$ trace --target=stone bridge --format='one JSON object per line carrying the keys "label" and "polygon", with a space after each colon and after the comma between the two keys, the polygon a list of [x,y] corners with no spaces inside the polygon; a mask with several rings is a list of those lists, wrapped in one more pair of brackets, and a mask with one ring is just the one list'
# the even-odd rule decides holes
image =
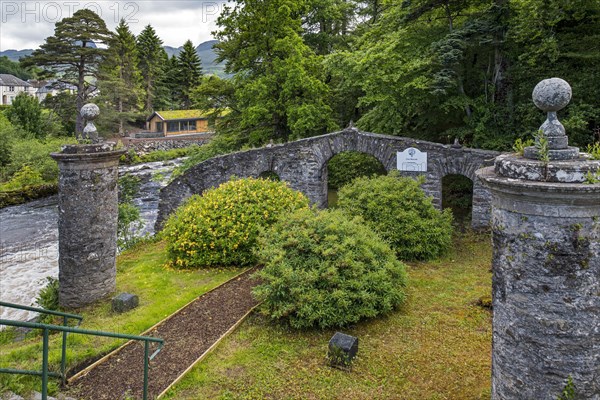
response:
{"label": "stone bridge", "polygon": [[256,177],[268,172],[274,172],[294,189],[303,192],[313,204],[323,207],[327,207],[328,174],[327,163],[336,154],[347,151],[356,151],[372,155],[379,160],[388,172],[397,168],[397,153],[413,147],[427,153],[427,172],[400,172],[406,176],[425,175],[426,180],[422,187],[427,194],[431,196],[436,207],[441,208],[442,200],[442,177],[453,174],[463,175],[473,181],[473,193],[472,224],[473,228],[488,227],[490,216],[490,194],[475,175],[475,171],[485,166],[491,165],[498,152],[456,147],[402,137],[375,134],[360,131],[355,128],[349,128],[342,131],[282,144],[219,156],[197,164],[178,177],[161,191],[158,217],[156,224],[157,230],[162,227],[167,217],[191,195],[200,194],[205,190],[219,185],[233,177]]}

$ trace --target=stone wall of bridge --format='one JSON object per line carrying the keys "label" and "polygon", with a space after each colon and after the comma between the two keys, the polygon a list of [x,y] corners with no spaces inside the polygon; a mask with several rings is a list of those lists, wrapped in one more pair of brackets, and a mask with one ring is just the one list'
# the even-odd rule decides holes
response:
{"label": "stone wall of bridge", "polygon": [[320,207],[327,207],[327,163],[334,155],[347,151],[356,151],[372,155],[380,161],[388,172],[397,168],[397,153],[411,147],[427,153],[428,167],[426,172],[400,172],[404,175],[411,176],[424,175],[426,179],[423,188],[427,194],[431,196],[435,205],[441,208],[442,200],[442,177],[452,174],[464,175],[473,181],[473,198],[472,227],[477,228],[487,227],[490,219],[490,194],[475,175],[475,171],[485,166],[491,165],[498,152],[456,147],[402,137],[376,134],[360,131],[354,127],[345,130],[321,136],[216,157],[205,161],[191,168],[162,190],[157,223],[157,229],[161,228],[167,217],[192,194],[200,194],[205,190],[219,185],[232,177],[256,177],[266,172],[274,172],[283,180],[288,182],[293,189],[303,192],[313,203]]}

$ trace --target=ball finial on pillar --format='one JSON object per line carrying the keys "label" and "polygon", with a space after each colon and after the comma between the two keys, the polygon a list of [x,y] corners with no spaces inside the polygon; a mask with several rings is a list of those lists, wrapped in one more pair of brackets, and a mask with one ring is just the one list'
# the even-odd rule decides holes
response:
{"label": "ball finial on pillar", "polygon": [[81,108],[80,113],[86,122],[86,125],[83,130],[82,139],[84,140],[88,139],[92,141],[92,143],[98,143],[99,141],[97,129],[93,122],[100,114],[100,110],[98,106],[92,103],[88,103]]}
{"label": "ball finial on pillar", "polygon": [[[569,147],[565,129],[561,122],[558,119],[557,112],[568,105],[572,96],[572,90],[568,82],[560,78],[550,78],[543,80],[536,85],[532,94],[532,98],[535,105],[541,110],[547,113],[547,118],[544,123],[540,126],[539,130],[542,136],[536,137],[536,146],[526,148],[524,154],[526,158],[533,159],[540,159],[540,152],[547,152],[548,160],[567,160],[577,158],[579,154],[579,149],[575,147]],[[542,147],[540,143],[540,137],[544,138],[547,144]]]}

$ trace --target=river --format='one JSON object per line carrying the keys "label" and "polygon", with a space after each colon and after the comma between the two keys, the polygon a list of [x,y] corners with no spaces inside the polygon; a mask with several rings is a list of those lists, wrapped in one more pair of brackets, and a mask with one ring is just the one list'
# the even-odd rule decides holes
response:
{"label": "river", "polygon": [[[44,287],[48,277],[58,278],[58,252],[57,195],[16,206],[7,207],[0,210],[0,300],[25,305],[33,305],[40,289]],[[182,163],[183,159],[119,167],[119,175],[134,175],[140,178],[141,185],[133,204],[139,207],[144,226],[138,233],[140,235],[153,234],[157,215],[160,189],[166,185],[174,168]],[[28,320],[36,315],[34,313],[0,307],[0,319]]]}

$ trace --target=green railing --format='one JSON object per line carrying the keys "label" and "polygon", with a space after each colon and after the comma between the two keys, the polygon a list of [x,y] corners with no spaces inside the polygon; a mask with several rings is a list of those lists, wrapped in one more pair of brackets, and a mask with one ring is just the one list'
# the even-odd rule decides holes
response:
{"label": "green railing", "polygon": [[[153,359],[162,348],[164,341],[158,338],[114,333],[108,332],[80,329],[76,327],[66,326],[69,318],[76,319],[80,322],[82,318],[81,316],[14,304],[4,302],[0,302],[0,306],[38,312],[53,315],[62,316],[64,326],[18,321],[0,319],[0,325],[43,330],[43,342],[42,371],[23,370],[0,368],[0,373],[42,376],[42,400],[47,400],[47,395],[48,377],[56,377],[61,378],[63,383],[66,381],[66,334],[71,333],[123,339],[144,341],[144,370],[143,399],[147,400],[148,392],[148,381],[149,361]],[[62,354],[61,365],[61,374],[48,371],[49,331],[56,331],[63,332]],[[159,346],[155,352],[150,355],[149,342],[157,342]]]}
{"label": "green railing", "polygon": [[[23,310],[36,312],[49,315],[53,315],[63,317],[63,326],[68,326],[69,319],[77,320],[77,325],[78,327],[83,319],[82,316],[73,314],[33,307],[0,301],[0,307],[4,307]],[[66,360],[67,338],[68,332],[63,332],[62,343],[61,366],[61,372],[60,376],[63,386],[66,382]],[[0,372],[5,372],[2,368]]]}

